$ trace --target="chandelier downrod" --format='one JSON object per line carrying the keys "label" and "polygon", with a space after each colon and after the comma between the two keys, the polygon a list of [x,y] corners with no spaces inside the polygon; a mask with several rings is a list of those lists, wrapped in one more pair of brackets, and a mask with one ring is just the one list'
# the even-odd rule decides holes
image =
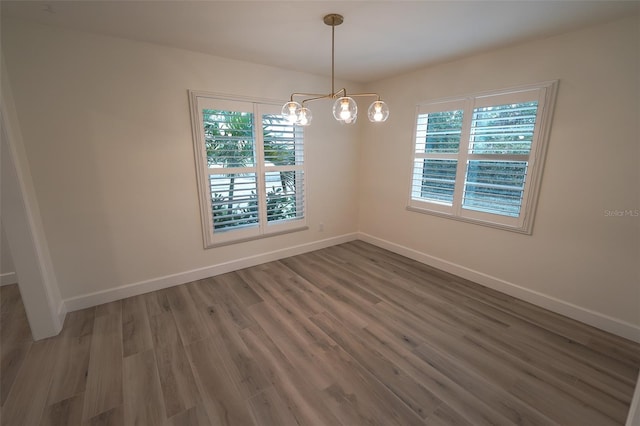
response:
{"label": "chandelier downrod", "polygon": [[332,27],[332,33],[331,56],[332,61],[331,66],[332,84],[331,93],[335,96],[335,87],[334,83],[335,79],[335,27],[342,24],[344,20],[343,16],[338,14],[333,13],[328,15],[324,16],[323,20],[325,24]]}
{"label": "chandelier downrod", "polygon": [[335,24],[336,23],[332,24],[332,43],[331,56],[332,60],[331,65],[331,73],[332,85],[331,92],[335,94],[335,87],[334,83],[335,79]]}

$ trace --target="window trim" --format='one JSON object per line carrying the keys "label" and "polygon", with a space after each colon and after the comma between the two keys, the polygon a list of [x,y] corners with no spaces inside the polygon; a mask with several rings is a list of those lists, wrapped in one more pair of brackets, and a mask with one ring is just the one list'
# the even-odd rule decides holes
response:
{"label": "window trim", "polygon": [[[411,163],[409,170],[409,192],[407,210],[500,229],[531,235],[533,230],[534,217],[537,207],[544,165],[549,139],[557,93],[558,79],[539,83],[477,93],[465,96],[439,99],[422,102],[416,105],[410,155]],[[474,108],[483,106],[498,105],[500,101],[490,101],[494,99],[523,96],[528,92],[537,92],[538,112],[534,131],[535,139],[528,157],[528,166],[522,200],[521,213],[517,218],[466,209],[462,208],[462,193],[464,189],[468,161],[478,154],[469,154],[468,150],[472,113]],[[457,162],[456,178],[454,190],[454,200],[451,206],[439,203],[414,199],[414,173],[415,161],[421,157],[416,155],[416,136],[418,129],[417,119],[420,114],[450,110],[455,108],[463,109],[464,113],[458,154],[444,154],[443,158],[456,158]],[[511,156],[500,156],[500,160],[510,160]]]}
{"label": "window trim", "polygon": [[[202,91],[188,90],[190,112],[196,176],[204,249],[212,248],[270,237],[308,229],[307,220],[307,206],[306,195],[307,191],[304,135],[302,146],[302,165],[284,166],[265,166],[264,161],[263,136],[261,131],[256,132],[256,123],[262,123],[262,114],[279,114],[282,101],[269,99],[248,97]],[[204,123],[202,115],[202,110],[208,107],[207,103],[216,103],[216,109],[232,108],[236,105],[245,104],[246,112],[251,112],[254,116],[253,138],[254,142],[254,166],[241,169],[256,174],[256,182],[258,194],[259,206],[266,201],[266,192],[265,181],[266,174],[284,168],[302,172],[303,176],[301,194],[296,191],[296,195],[303,198],[303,214],[301,218],[282,221],[268,222],[266,216],[266,207],[259,207],[258,224],[254,227],[215,232],[211,207],[211,195],[209,185],[209,172],[204,135]],[[227,168],[222,170],[234,170]]]}

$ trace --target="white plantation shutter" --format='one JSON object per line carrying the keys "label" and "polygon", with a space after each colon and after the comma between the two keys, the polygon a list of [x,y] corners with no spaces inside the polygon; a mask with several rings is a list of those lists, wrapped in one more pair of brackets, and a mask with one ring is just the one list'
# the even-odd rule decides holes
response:
{"label": "white plantation shutter", "polygon": [[[518,99],[513,99],[511,104],[481,106],[474,108],[472,117],[469,142],[469,156],[465,178],[462,208],[493,214],[517,218],[521,215],[528,166],[538,110],[538,100],[522,102]],[[535,92],[528,95],[534,96]]]}
{"label": "white plantation shutter", "polygon": [[279,103],[271,105],[260,101],[230,99],[197,92],[190,92],[190,101],[203,232],[205,248],[297,230],[305,228],[304,170],[303,151],[303,132],[301,128],[291,125],[279,115]]}
{"label": "white plantation shutter", "polygon": [[304,187],[303,152],[303,129],[299,126],[294,126],[279,114],[272,113],[263,115],[263,128],[266,205],[266,214],[268,225],[278,224],[287,221],[300,220],[304,218],[304,202],[305,198]]}
{"label": "white plantation shutter", "polygon": [[550,124],[557,81],[441,102],[434,102],[418,106],[416,122],[409,206],[410,210],[443,215],[453,218],[526,233],[531,232]]}
{"label": "white plantation shutter", "polygon": [[418,107],[415,134],[414,164],[412,176],[410,205],[420,206],[425,203],[430,203],[433,209],[441,212],[452,213],[453,205],[461,139],[465,101],[457,101],[436,103]]}

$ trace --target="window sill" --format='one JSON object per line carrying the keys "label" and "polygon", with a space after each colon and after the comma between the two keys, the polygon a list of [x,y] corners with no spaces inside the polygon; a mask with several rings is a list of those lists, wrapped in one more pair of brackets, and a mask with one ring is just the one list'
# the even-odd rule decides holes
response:
{"label": "window sill", "polygon": [[424,214],[427,214],[444,218],[468,223],[517,233],[527,235],[531,235],[533,226],[525,220],[525,224],[521,227],[514,227],[498,223],[470,218],[460,216],[456,216],[451,214],[412,206],[407,206],[406,210],[413,212]]}
{"label": "window sill", "polygon": [[216,243],[215,241],[211,244],[204,248],[207,249],[222,247],[236,244],[278,236],[296,232],[304,231],[309,229],[309,226],[305,225],[301,225],[303,226],[294,227],[278,231],[258,235],[220,242]]}

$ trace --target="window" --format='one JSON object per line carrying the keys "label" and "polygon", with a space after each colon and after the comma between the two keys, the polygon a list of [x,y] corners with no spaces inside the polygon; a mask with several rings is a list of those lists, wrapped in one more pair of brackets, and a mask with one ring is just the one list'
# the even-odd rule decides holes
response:
{"label": "window", "polygon": [[280,103],[274,104],[258,101],[232,99],[190,91],[190,99],[201,213],[205,247],[247,240],[306,228],[305,217],[303,147],[303,132],[301,127],[292,125],[280,115]]}
{"label": "window", "polygon": [[409,209],[530,234],[540,181],[557,85],[557,81],[461,98],[419,104],[417,108]]}

